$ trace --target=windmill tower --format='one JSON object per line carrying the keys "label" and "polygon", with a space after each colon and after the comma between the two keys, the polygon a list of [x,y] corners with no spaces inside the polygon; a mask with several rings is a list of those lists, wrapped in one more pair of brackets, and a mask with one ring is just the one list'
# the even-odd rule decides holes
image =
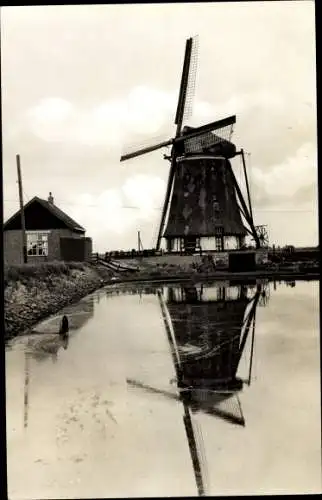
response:
{"label": "windmill tower", "polygon": [[[232,130],[237,116],[230,116],[224,119],[193,128],[184,125],[192,113],[192,100],[195,84],[197,61],[198,38],[187,39],[175,122],[176,128],[175,136],[160,143],[121,155],[121,162],[171,145],[171,154],[163,157],[170,161],[169,176],[157,239],[156,247],[158,251],[163,237],[168,251],[191,253],[202,250],[223,250],[242,247],[247,234],[251,235],[258,249],[261,245],[257,230],[254,225],[250,195],[243,150],[236,152],[236,146],[231,142]],[[242,156],[247,192],[247,204],[244,198],[233,171],[230,160],[237,155]]]}

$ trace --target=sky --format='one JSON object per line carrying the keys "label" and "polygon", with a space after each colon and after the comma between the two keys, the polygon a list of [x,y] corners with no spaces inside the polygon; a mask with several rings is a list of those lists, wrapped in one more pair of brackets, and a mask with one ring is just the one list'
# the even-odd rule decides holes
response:
{"label": "sky", "polygon": [[[198,34],[199,44],[197,76],[192,118],[186,123],[195,127],[236,113],[233,141],[245,150],[252,195],[255,224],[266,224],[271,244],[318,245],[316,79],[314,1],[286,2],[243,2],[170,4],[94,5],[5,7],[1,8],[1,54],[4,209],[5,220],[19,209],[16,163],[16,154],[20,154],[25,202],[35,196],[46,198],[51,190],[57,205],[88,230],[86,235],[93,238],[93,250],[100,251],[137,248],[137,230],[141,233],[143,248],[155,247],[170,164],[162,158],[166,149],[120,163],[120,155],[132,145],[144,145],[171,138],[175,130],[174,121],[186,39]],[[240,156],[231,161],[237,177],[242,182]]]}

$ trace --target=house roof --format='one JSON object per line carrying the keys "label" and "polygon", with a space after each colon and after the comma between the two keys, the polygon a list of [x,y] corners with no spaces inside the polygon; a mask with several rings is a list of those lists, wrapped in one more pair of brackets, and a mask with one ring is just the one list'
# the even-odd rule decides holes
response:
{"label": "house roof", "polygon": [[[24,205],[24,210],[34,203],[36,202],[40,204],[52,214],[59,219],[69,228],[74,231],[81,232],[85,232],[84,228],[55,205],[45,200],[35,196],[28,203]],[[6,230],[7,227],[12,221],[15,218],[19,215],[20,210],[19,210],[14,214],[4,223],[3,230]]]}

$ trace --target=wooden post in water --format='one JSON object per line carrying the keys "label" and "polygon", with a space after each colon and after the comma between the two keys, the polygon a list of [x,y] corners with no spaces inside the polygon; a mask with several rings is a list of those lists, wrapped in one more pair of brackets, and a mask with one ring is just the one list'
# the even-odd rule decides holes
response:
{"label": "wooden post in water", "polygon": [[22,249],[23,261],[26,265],[27,261],[27,246],[26,235],[25,224],[24,207],[23,200],[22,179],[21,174],[20,159],[20,155],[18,154],[16,155],[17,171],[18,176],[19,196],[20,208],[21,218],[22,240]]}

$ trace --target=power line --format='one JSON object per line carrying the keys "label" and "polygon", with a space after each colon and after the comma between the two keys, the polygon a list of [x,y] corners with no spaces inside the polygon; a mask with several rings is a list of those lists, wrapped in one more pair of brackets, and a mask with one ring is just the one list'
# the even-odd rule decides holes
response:
{"label": "power line", "polygon": [[30,198],[26,193],[24,189],[23,190],[24,197],[27,201],[28,203],[30,200]]}

